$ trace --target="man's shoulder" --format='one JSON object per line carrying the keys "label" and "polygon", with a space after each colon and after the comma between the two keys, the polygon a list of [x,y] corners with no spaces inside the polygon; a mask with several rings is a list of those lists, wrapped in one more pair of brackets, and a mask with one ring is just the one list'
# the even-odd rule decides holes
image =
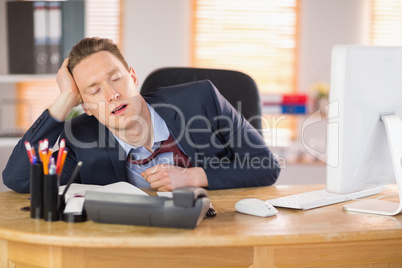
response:
{"label": "man's shoulder", "polygon": [[75,131],[87,131],[94,130],[98,129],[100,123],[99,122],[94,116],[89,116],[85,113],[66,121],[66,125],[70,125],[71,128]]}
{"label": "man's shoulder", "polygon": [[190,101],[195,100],[199,101],[204,98],[208,98],[216,94],[215,87],[210,80],[201,80],[175,85],[171,86],[161,87],[155,90],[148,94],[144,95],[145,98],[160,98],[169,103],[175,100],[186,101]]}
{"label": "man's shoulder", "polygon": [[82,124],[84,123],[89,124],[93,124],[98,122],[96,118],[93,116],[89,116],[85,113],[82,114],[77,116],[71,119],[71,123],[75,125],[76,124]]}
{"label": "man's shoulder", "polygon": [[89,116],[86,114],[82,114],[65,122],[64,129],[64,134],[69,141],[75,144],[81,144],[86,143],[90,144],[98,141],[108,133],[108,129],[103,125],[93,116]]}

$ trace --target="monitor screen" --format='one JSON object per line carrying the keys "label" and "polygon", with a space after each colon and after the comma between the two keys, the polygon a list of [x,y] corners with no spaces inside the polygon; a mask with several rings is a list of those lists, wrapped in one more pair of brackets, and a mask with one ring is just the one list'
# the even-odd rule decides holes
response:
{"label": "monitor screen", "polygon": [[329,101],[327,143],[327,191],[336,193],[346,194],[395,182],[395,175],[385,126],[381,116],[393,114],[402,119],[402,47],[350,46],[334,46],[332,53],[330,94]]}

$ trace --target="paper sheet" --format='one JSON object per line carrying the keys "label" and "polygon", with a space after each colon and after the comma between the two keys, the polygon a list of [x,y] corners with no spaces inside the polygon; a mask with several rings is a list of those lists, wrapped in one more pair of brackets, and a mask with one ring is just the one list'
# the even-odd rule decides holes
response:
{"label": "paper sheet", "polygon": [[[135,186],[127,182],[117,182],[112,184],[101,186],[103,185],[98,185],[82,184],[72,183],[69,188],[66,194],[65,198],[66,202],[70,198],[78,196],[84,197],[87,190],[99,192],[116,193],[126,194],[145,195],[149,195]],[[62,194],[66,186],[64,185],[59,187],[59,194]]]}
{"label": "paper sheet", "polygon": [[70,213],[77,214],[81,214],[83,209],[85,198],[83,197],[77,197],[73,198],[70,198],[66,205],[65,210],[64,208],[64,213]]}
{"label": "paper sheet", "polygon": [[173,198],[173,192],[157,192],[157,194],[160,198],[161,197]]}

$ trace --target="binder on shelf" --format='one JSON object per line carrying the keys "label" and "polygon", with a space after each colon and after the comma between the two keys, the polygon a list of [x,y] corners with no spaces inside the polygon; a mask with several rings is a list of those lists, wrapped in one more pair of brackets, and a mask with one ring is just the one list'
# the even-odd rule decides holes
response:
{"label": "binder on shelf", "polygon": [[261,96],[261,102],[262,112],[265,114],[307,114],[308,99],[308,95],[302,93],[300,94],[267,94]]}
{"label": "binder on shelf", "polygon": [[46,2],[42,1],[11,1],[7,3],[7,20],[8,38],[9,60],[9,67],[10,73],[17,74],[40,74],[47,73],[47,68],[48,56],[46,48]]}
{"label": "binder on shelf", "polygon": [[62,29],[61,52],[61,62],[68,57],[70,51],[75,44],[85,37],[85,5],[84,1],[75,0],[77,1],[67,1],[61,2],[62,8]]}
{"label": "binder on shelf", "polygon": [[47,33],[47,47],[49,58],[48,64],[48,68],[47,72],[50,73],[57,73],[57,72],[61,65],[61,49],[62,29],[61,6],[61,2],[48,2],[47,11],[47,18],[48,22]]}
{"label": "binder on shelf", "polygon": [[263,106],[262,109],[262,113],[265,114],[305,114],[307,113],[307,109],[306,105],[270,105],[268,106]]}
{"label": "binder on shelf", "polygon": [[308,101],[308,95],[306,94],[267,94],[261,96],[262,104],[263,106],[270,105],[276,105],[280,104],[287,105],[293,104],[294,105],[302,105],[307,103]]}
{"label": "binder on shelf", "polygon": [[47,11],[46,2],[33,2],[34,10],[34,65],[36,74],[42,74],[47,73],[47,68],[49,57],[47,50],[47,19],[46,15]]}
{"label": "binder on shelf", "polygon": [[56,73],[64,60],[68,55],[72,47],[80,40],[85,37],[85,3],[81,0],[75,1],[7,1],[7,20],[9,63],[9,69],[11,74],[33,74]]}
{"label": "binder on shelf", "polygon": [[283,97],[283,103],[286,104],[305,104],[308,102],[308,98],[307,94],[284,94]]}

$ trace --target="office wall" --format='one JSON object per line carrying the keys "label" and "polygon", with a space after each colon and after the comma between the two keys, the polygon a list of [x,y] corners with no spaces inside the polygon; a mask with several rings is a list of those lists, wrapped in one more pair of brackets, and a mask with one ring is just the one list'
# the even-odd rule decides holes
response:
{"label": "office wall", "polygon": [[370,0],[300,0],[300,37],[298,73],[298,87],[300,91],[306,91],[310,84],[320,81],[325,82],[330,82],[330,60],[332,47],[337,44],[368,44],[369,40],[370,14]]}
{"label": "office wall", "polygon": [[140,81],[140,85],[149,73],[158,68],[169,66],[188,66],[190,62],[190,53],[191,1],[187,0],[176,0],[172,1],[160,0],[124,0],[124,19],[123,50],[129,65],[132,65]]}
{"label": "office wall", "polygon": [[[331,51],[333,46],[337,44],[369,44],[370,16],[370,0],[300,0],[300,16],[298,66],[298,91],[307,92],[311,84],[318,82],[330,82]],[[325,119],[303,128],[303,124],[307,118],[299,118],[298,123],[298,133],[304,133],[303,140],[300,134],[296,143],[300,151],[305,152],[306,156],[311,157],[306,149],[312,149],[317,155],[326,156],[326,132],[327,122]],[[283,170],[281,178],[282,182],[286,183],[290,181],[294,183],[325,183],[325,165],[314,165],[296,166],[292,165]]]}

